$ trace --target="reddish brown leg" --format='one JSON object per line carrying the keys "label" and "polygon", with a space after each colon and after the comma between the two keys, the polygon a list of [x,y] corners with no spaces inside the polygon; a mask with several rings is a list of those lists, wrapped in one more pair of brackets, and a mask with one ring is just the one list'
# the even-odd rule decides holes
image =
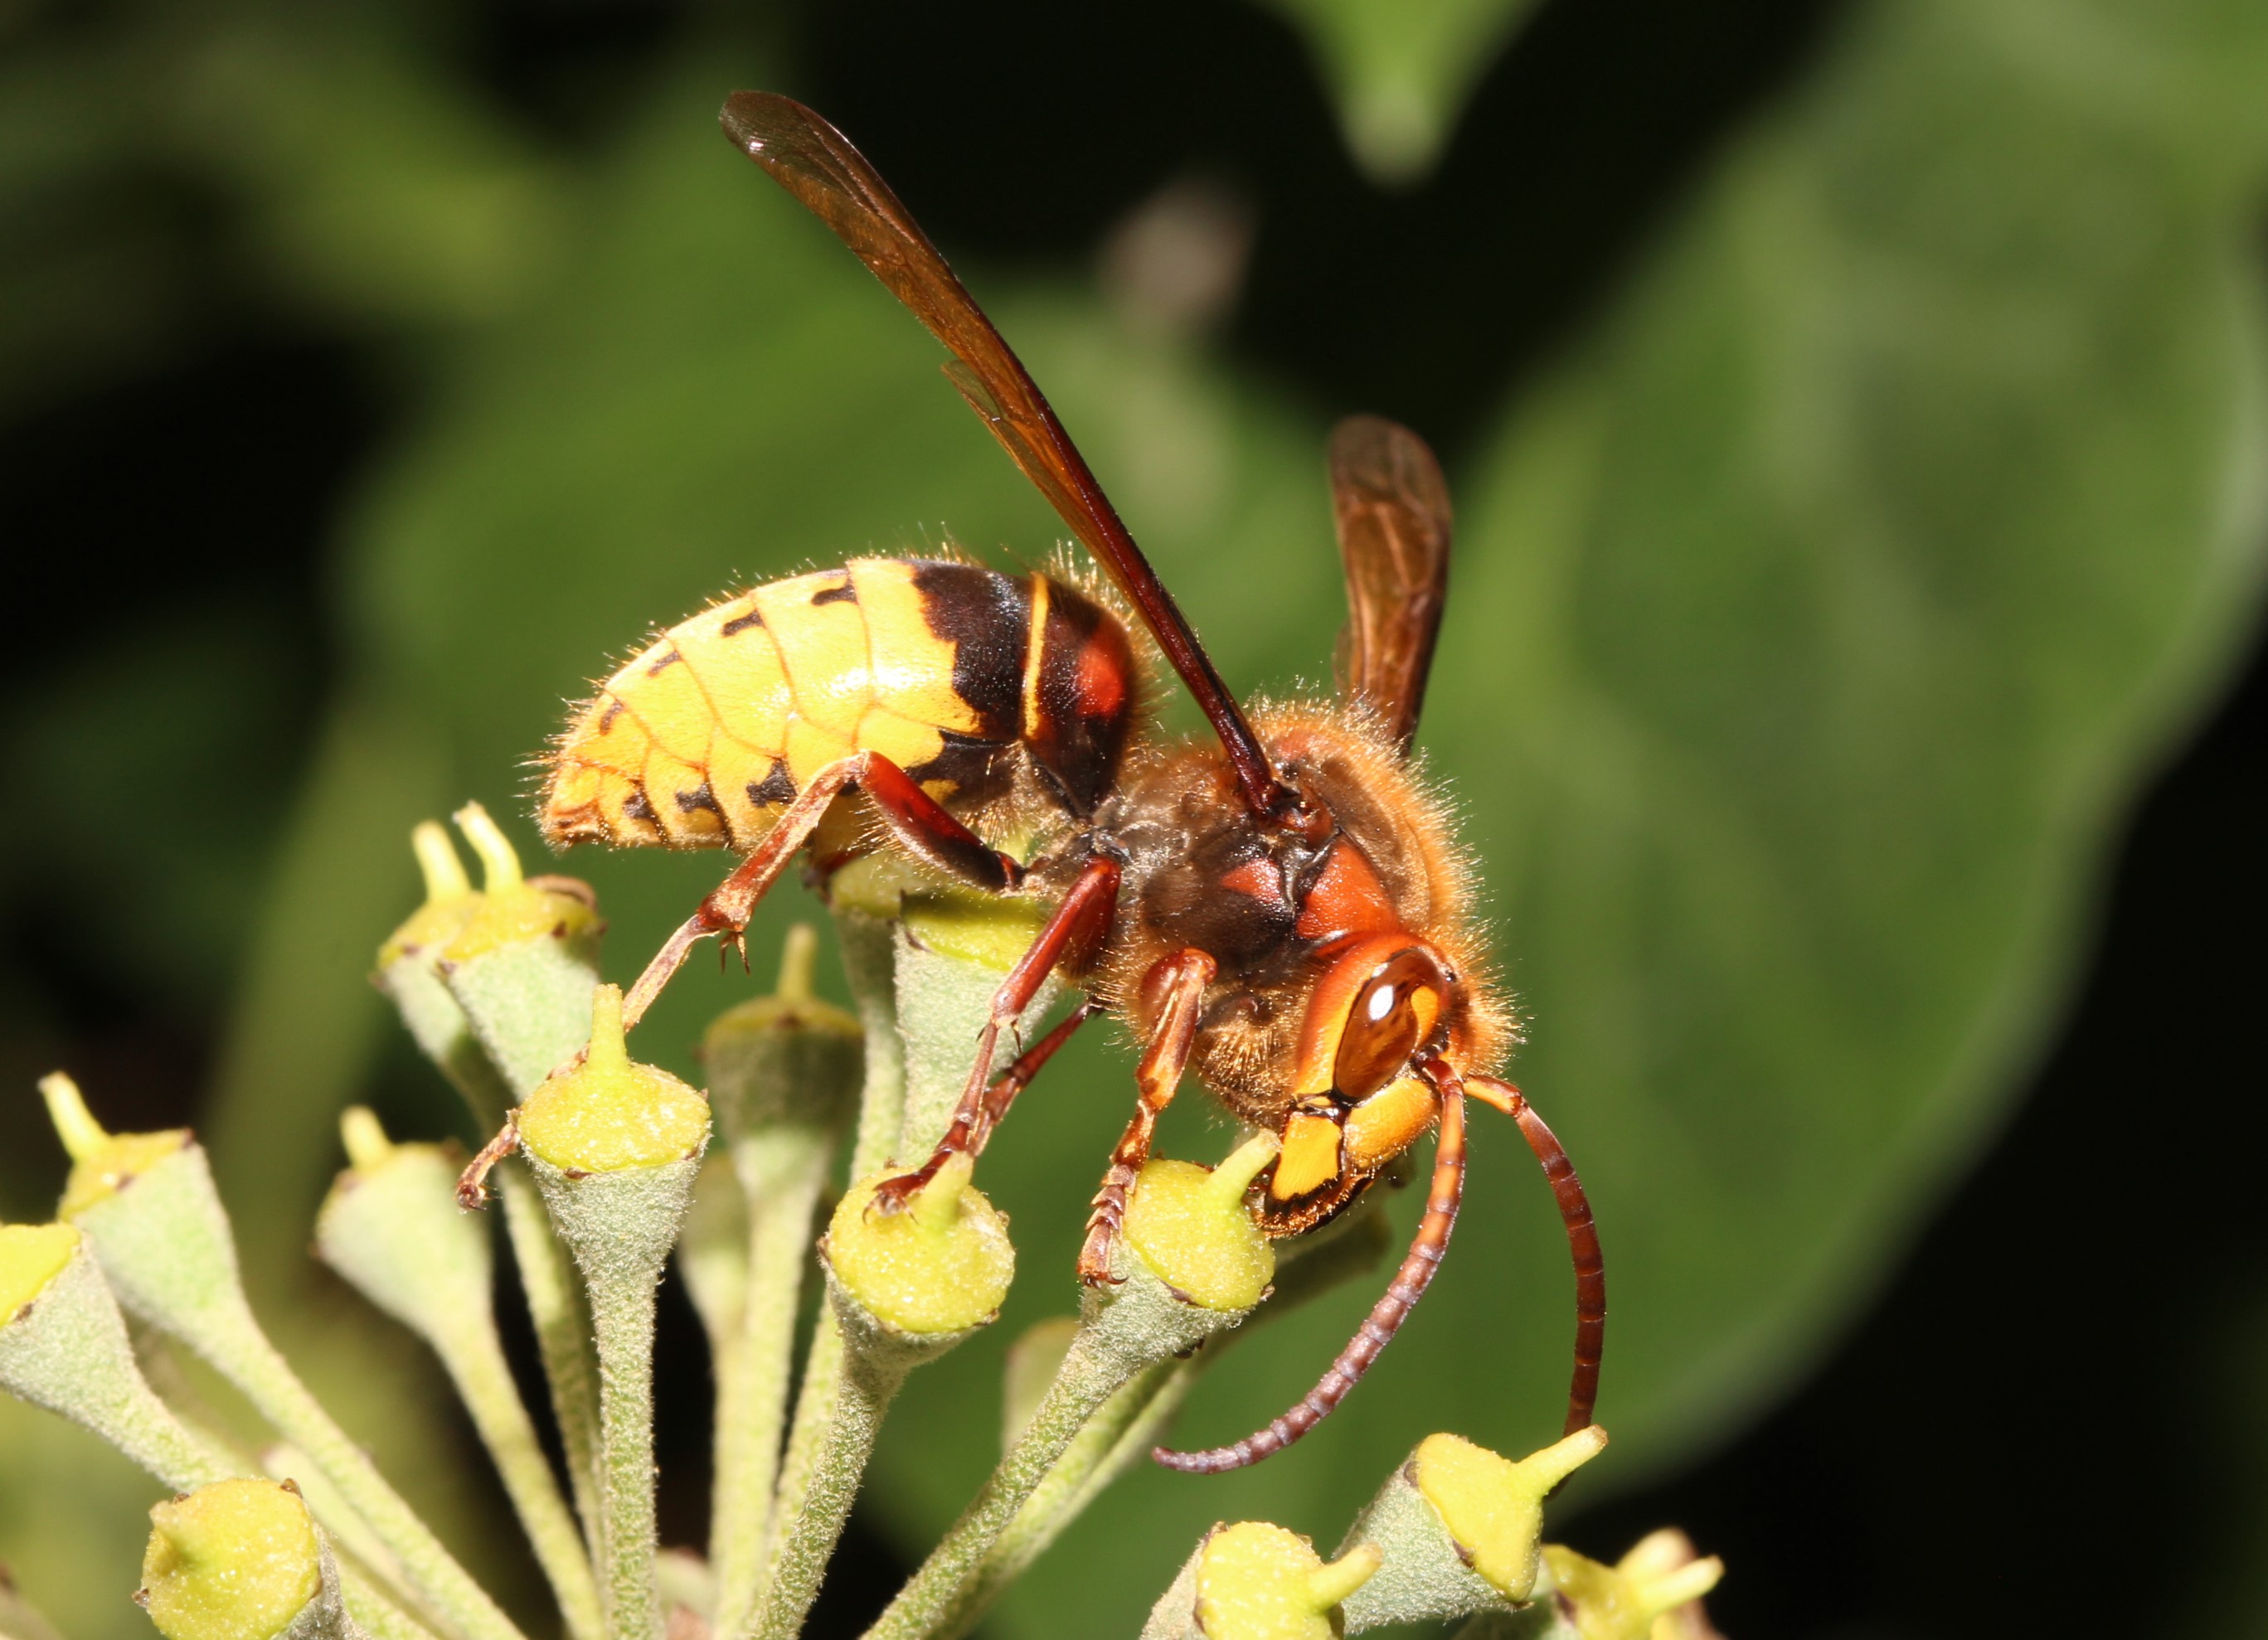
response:
{"label": "reddish brown leg", "polygon": [[1425,1212],[1411,1245],[1391,1283],[1354,1336],[1312,1391],[1300,1402],[1257,1433],[1227,1446],[1189,1452],[1155,1447],[1151,1456],[1160,1465],[1187,1473],[1212,1474],[1248,1467],[1296,1442],[1329,1416],[1366,1373],[1427,1289],[1448,1245],[1461,1204],[1466,1160],[1462,1097],[1454,1072],[1436,1061],[1422,1067],[1440,1094],[1440,1118],[1435,1159]]}
{"label": "reddish brown leg", "polygon": [[[919,1169],[884,1180],[873,1196],[872,1209],[895,1212],[930,1181],[952,1155],[980,1150],[998,1114],[987,1121],[988,1078],[1001,1029],[1012,1025],[1034,1001],[1051,972],[1060,966],[1084,962],[1108,930],[1123,870],[1116,860],[1098,855],[1088,861],[1049,918],[994,994],[986,1024],[980,1032],[973,1068],[944,1136]],[[1064,1039],[1085,1019],[1083,1010],[1057,1029]],[[1021,1087],[1020,1083],[998,1102],[1002,1112]]]}
{"label": "reddish brown leg", "polygon": [[1491,1077],[1473,1077],[1465,1085],[1474,1096],[1515,1120],[1542,1166],[1553,1192],[1566,1229],[1577,1285],[1577,1327],[1574,1357],[1565,1433],[1572,1433],[1591,1424],[1598,1391],[1607,1308],[1602,1254],[1591,1208],[1570,1158],[1551,1130],[1516,1087]]}
{"label": "reddish brown leg", "polygon": [[1157,1021],[1137,1070],[1138,1100],[1136,1111],[1117,1144],[1094,1203],[1078,1266],[1079,1279],[1091,1285],[1108,1283],[1112,1248],[1123,1218],[1128,1192],[1148,1158],[1157,1120],[1174,1096],[1190,1054],[1205,989],[1217,973],[1213,960],[1203,951],[1186,949],[1160,960],[1145,977],[1143,989]]}
{"label": "reddish brown leg", "polygon": [[994,892],[1011,892],[1021,883],[1022,869],[1015,860],[994,850],[930,797],[895,763],[875,753],[863,752],[825,766],[794,799],[747,857],[668,939],[624,997],[623,1028],[633,1027],[701,938],[722,934],[728,945],[738,941],[757,906],[836,798],[855,787],[868,798],[898,841],[912,853],[949,872]]}
{"label": "reddish brown leg", "polygon": [[1016,1099],[1045,1065],[1080,1026],[1105,1009],[1102,1003],[1086,997],[1063,1019],[1008,1067],[988,1088],[969,1144],[973,1154],[981,1154],[992,1132]]}

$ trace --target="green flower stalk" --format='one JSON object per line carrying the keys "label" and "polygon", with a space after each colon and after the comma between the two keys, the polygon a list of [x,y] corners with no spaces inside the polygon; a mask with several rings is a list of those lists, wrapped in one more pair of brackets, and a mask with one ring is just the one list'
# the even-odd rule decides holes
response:
{"label": "green flower stalk", "polygon": [[232,1478],[155,1505],[137,1600],[166,1640],[365,1640],[364,1630],[348,1615],[341,1592],[339,1573],[298,1489],[290,1483]]}
{"label": "green flower stalk", "polygon": [[1246,1189],[1277,1151],[1275,1136],[1254,1135],[1214,1171],[1163,1160],[1151,1163],[1138,1178],[1130,1198],[1127,1224],[1141,1223],[1143,1233],[1122,1235],[1113,1255],[1116,1284],[1086,1291],[1080,1325],[1047,1393],[991,1477],[869,1633],[869,1640],[909,1640],[964,1627],[979,1614],[970,1595],[987,1587],[985,1563],[1002,1536],[1093,1418],[1129,1384],[1241,1322],[1266,1291],[1274,1256],[1243,1202]]}
{"label": "green flower stalk", "polygon": [[[427,899],[379,949],[376,976],[422,1049],[465,1098],[482,1132],[496,1132],[510,1107],[533,1092],[554,1066],[581,1048],[588,1022],[600,927],[585,886],[563,879],[526,879],[510,842],[479,804],[468,804],[454,817],[484,866],[485,888],[475,894],[446,831],[433,820],[419,824],[411,839],[425,882]],[[595,1521],[598,1509],[594,1461],[598,1391],[588,1312],[569,1258],[552,1229],[534,1182],[515,1161],[497,1170],[506,1230],[538,1343],[577,1507],[585,1521]]]}
{"label": "green flower stalk", "polygon": [[515,1115],[518,1140],[589,1293],[600,1370],[600,1528],[609,1631],[618,1640],[662,1640],[662,1614],[657,1583],[652,1422],[652,1354],[657,1285],[681,1224],[711,1126],[707,1101],[666,1072],[630,1061],[623,1039],[620,989],[600,985],[592,995],[587,1049],[583,1063],[545,1081]]}
{"label": "green flower stalk", "polygon": [[[760,1594],[804,1271],[814,1243],[814,1217],[843,1131],[851,1117],[864,1068],[863,1033],[858,1019],[816,998],[812,982],[818,940],[813,929],[799,923],[786,937],[775,993],[734,1007],[715,1020],[703,1038],[702,1056],[742,1204],[739,1276],[731,1304],[711,1303],[717,1395],[711,1558],[718,1591],[711,1622],[719,1633],[733,1635],[749,1620]],[[691,1286],[693,1262],[680,1252]]]}
{"label": "green flower stalk", "polygon": [[598,1640],[603,1628],[599,1595],[580,1528],[567,1508],[504,1357],[494,1319],[493,1261],[486,1225],[459,1210],[454,1190],[463,1158],[452,1147],[392,1144],[369,1110],[354,1107],[342,1117],[342,1137],[352,1166],[340,1175],[317,1217],[316,1242],[323,1260],[373,1303],[426,1342],[442,1362],[496,1466],[575,1640]]}
{"label": "green flower stalk", "polygon": [[84,1232],[113,1291],[128,1309],[187,1345],[213,1366],[320,1469],[399,1563],[404,1576],[432,1614],[464,1640],[522,1640],[517,1629],[383,1478],[361,1448],[315,1401],[261,1328],[242,1291],[230,1224],[218,1200],[203,1151],[185,1132],[110,1136],[95,1122],[73,1084],[58,1074],[40,1084],[74,1166],[63,1198],[66,1217]]}
{"label": "green flower stalk", "polygon": [[749,1631],[765,1640],[787,1640],[800,1630],[845,1521],[887,1409],[912,1369],[945,1354],[995,1318],[1013,1276],[1014,1257],[1005,1219],[968,1181],[973,1166],[966,1156],[954,1158],[901,1211],[879,1210],[875,1193],[890,1173],[873,1174],[854,1185],[838,1204],[821,1247],[841,1361],[830,1410],[793,1518],[783,1522],[783,1534]]}
{"label": "green flower stalk", "polygon": [[1374,1545],[1362,1543],[1326,1564],[1307,1539],[1272,1524],[1246,1522],[1215,1528],[1207,1534],[1151,1614],[1141,1640],[1337,1640],[1343,1630],[1336,1609],[1378,1571],[1382,1554]]}
{"label": "green flower stalk", "polygon": [[1607,1445],[1606,1431],[1592,1425],[1516,1463],[1450,1434],[1437,1434],[1422,1442],[1357,1519],[1341,1548],[1367,1541],[1382,1548],[1381,1570],[1347,1602],[1346,1619],[1351,1634],[1396,1623],[1457,1617],[1523,1606],[1537,1586],[1543,1501],[1557,1486]]}

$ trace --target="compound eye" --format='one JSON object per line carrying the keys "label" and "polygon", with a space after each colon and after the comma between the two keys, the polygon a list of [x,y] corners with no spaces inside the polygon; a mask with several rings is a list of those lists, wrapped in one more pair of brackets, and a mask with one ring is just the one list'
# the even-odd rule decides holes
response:
{"label": "compound eye", "polygon": [[1397,953],[1381,967],[1358,989],[1337,1046],[1334,1067],[1334,1093],[1343,1100],[1359,1103],[1401,1075],[1432,1035],[1443,1012],[1443,979],[1440,966],[1422,949],[1410,949]]}

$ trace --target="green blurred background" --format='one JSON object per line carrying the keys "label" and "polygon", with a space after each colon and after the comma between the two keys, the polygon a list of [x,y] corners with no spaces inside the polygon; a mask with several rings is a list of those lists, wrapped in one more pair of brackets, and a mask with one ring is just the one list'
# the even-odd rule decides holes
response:
{"label": "green blurred background", "polygon": [[[2268,1236],[2257,1210],[2263,703],[2255,644],[2268,486],[2261,233],[2268,160],[2268,13],[2253,0],[1297,0],[1140,8],[537,0],[333,4],[0,4],[0,538],[7,543],[11,720],[0,929],[0,1212],[44,1217],[63,1167],[30,1082],[66,1063],[114,1127],[194,1121],[213,1148],[262,1308],[352,1426],[524,1609],[534,1589],[432,1373],[305,1256],[349,1099],[426,1135],[459,1120],[364,982],[372,949],[415,898],[407,827],[473,796],[525,826],[526,760],[604,660],[735,582],[951,538],[1000,563],[1043,559],[1057,527],[935,375],[936,349],[846,254],[717,136],[715,107],[739,85],[792,91],[839,122],[897,186],[1029,362],[1240,690],[1322,681],[1341,610],[1320,453],[1332,416],[1366,408],[1409,421],[1441,450],[1461,510],[1454,596],[1421,743],[1457,794],[1533,1038],[1514,1072],[1569,1142],[1598,1202],[1615,1289],[1603,1418],[1616,1443],[1565,1500],[1564,1536],[1598,1555],[1669,1519],[1731,1561],[1719,1621],[1734,1636],[1982,1636],[2107,1623],[2169,1636],[2240,1631],[2268,1600]],[[1234,1478],[1133,1477],[1048,1556],[988,1634],[1127,1633],[1206,1525],[1259,1515],[1332,1541],[1391,1462],[1437,1426],[1514,1452],[1554,1432],[1570,1322],[1562,1241],[1523,1148],[1484,1123],[1457,1255],[1370,1384],[1298,1452]],[[990,1466],[1000,1348],[1027,1322],[1070,1307],[1077,1223],[1124,1105],[1125,1050],[1094,1041],[1025,1105],[985,1162],[1025,1257],[1003,1326],[917,1379],[887,1438],[820,1622],[853,1633]],[[127,1635],[148,1483],[77,1432],[0,1405],[0,1556],[75,1640]],[[1233,1438],[1304,1389],[1369,1299],[1347,1291],[1237,1350],[1185,1414],[1189,1440]],[[673,1294],[662,1335],[666,1533],[703,1536],[706,1391],[696,1331]],[[587,857],[625,978],[722,864],[643,854]],[[642,1046],[683,1070],[703,1018],[750,985],[701,968],[666,998]],[[1225,1135],[1191,1098],[1167,1148],[1207,1158]]]}

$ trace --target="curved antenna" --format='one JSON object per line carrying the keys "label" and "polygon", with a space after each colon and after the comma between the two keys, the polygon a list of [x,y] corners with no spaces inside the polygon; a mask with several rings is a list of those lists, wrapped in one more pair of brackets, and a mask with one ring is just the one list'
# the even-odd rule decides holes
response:
{"label": "curved antenna", "polygon": [[1441,1097],[1435,1160],[1425,1216],[1395,1278],[1341,1354],[1307,1396],[1263,1430],[1228,1446],[1192,1452],[1154,1448],[1151,1456],[1160,1465],[1186,1473],[1217,1474],[1253,1465],[1299,1440],[1330,1414],[1366,1372],[1393,1337],[1430,1283],[1447,1249],[1461,1204],[1466,1168],[1462,1092],[1454,1072],[1436,1061],[1424,1067]]}
{"label": "curved antenna", "polygon": [[945,371],[980,419],[1136,607],[1222,742],[1241,798],[1256,816],[1267,820],[1292,812],[1298,799],[1282,785],[1250,724],[1177,605],[1143,554],[1027,371],[896,195],[848,139],[816,113],[782,94],[741,91],[728,97],[719,118],[728,139],[830,228],[954,357]]}
{"label": "curved antenna", "polygon": [[1476,1076],[1465,1080],[1465,1091],[1516,1121],[1552,1188],[1567,1234],[1577,1287],[1577,1327],[1568,1408],[1563,1434],[1571,1434],[1592,1423],[1600,1376],[1607,1305],[1602,1254],[1590,1204],[1566,1151],[1518,1088],[1493,1077]]}

